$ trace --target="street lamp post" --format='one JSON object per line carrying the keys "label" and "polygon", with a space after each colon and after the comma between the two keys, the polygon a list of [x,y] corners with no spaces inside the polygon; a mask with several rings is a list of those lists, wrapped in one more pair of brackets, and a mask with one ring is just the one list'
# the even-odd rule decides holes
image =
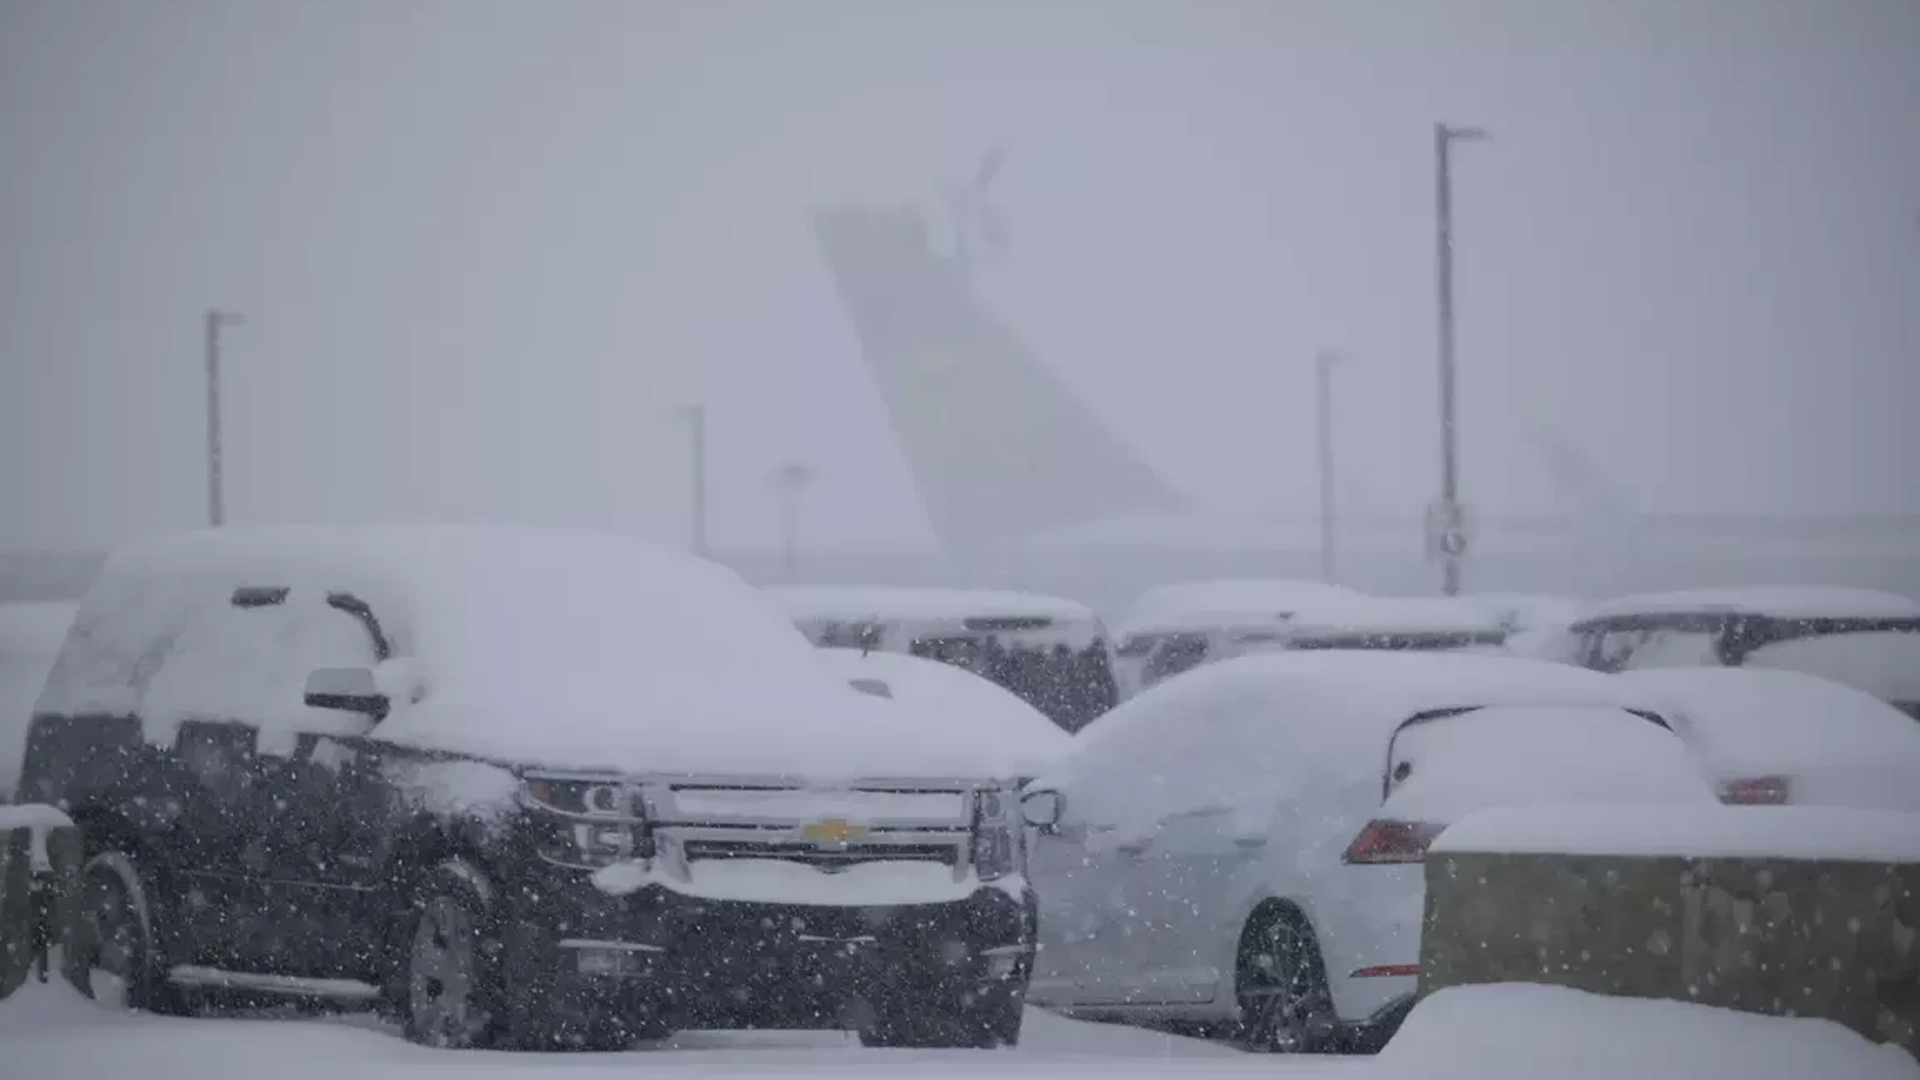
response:
{"label": "street lamp post", "polygon": [[1332,388],[1332,369],[1346,358],[1338,349],[1322,348],[1316,355],[1318,464],[1319,479],[1321,575],[1324,581],[1332,585],[1336,577],[1336,515]]}
{"label": "street lamp post", "polygon": [[781,498],[782,522],[782,551],[784,575],[789,582],[797,578],[799,518],[804,495],[814,476],[810,467],[800,462],[787,462],[773,471],[768,478],[769,487]]}
{"label": "street lamp post", "polygon": [[1456,142],[1485,140],[1488,136],[1484,129],[1436,123],[1434,127],[1436,174],[1436,212],[1439,391],[1441,438],[1441,487],[1435,522],[1439,552],[1443,561],[1443,593],[1449,596],[1458,595],[1461,587],[1461,566],[1467,540],[1459,498],[1459,472],[1457,430],[1455,349],[1455,323],[1453,307],[1451,148]]}
{"label": "street lamp post", "polygon": [[702,558],[709,557],[707,494],[707,440],[706,407],[701,403],[682,408],[679,415],[688,424],[690,440],[690,523],[694,553]]}
{"label": "street lamp post", "polygon": [[221,339],[223,329],[242,325],[244,320],[240,313],[211,308],[204,313],[204,348],[205,354],[207,507],[209,526],[217,528],[225,525],[221,389]]}

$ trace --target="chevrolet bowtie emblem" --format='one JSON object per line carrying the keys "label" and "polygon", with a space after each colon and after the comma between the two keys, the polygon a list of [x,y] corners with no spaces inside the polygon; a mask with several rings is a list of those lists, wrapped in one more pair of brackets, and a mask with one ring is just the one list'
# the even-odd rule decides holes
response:
{"label": "chevrolet bowtie emblem", "polygon": [[855,824],[841,819],[831,819],[812,823],[803,826],[801,832],[805,838],[816,843],[831,844],[844,844],[853,839],[867,836],[871,832],[867,826]]}

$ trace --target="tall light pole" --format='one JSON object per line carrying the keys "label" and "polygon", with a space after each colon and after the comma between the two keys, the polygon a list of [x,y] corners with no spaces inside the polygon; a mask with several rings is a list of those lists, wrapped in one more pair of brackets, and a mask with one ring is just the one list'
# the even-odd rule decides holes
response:
{"label": "tall light pole", "polygon": [[786,579],[792,582],[797,576],[799,518],[804,495],[813,478],[812,468],[798,461],[783,463],[768,476],[768,485],[782,500],[782,542],[783,566]]}
{"label": "tall light pole", "polygon": [[210,307],[204,314],[206,401],[206,425],[207,509],[209,526],[217,528],[225,524],[223,477],[222,415],[220,387],[221,367],[221,339],[224,328],[241,326],[244,318],[238,313]]}
{"label": "tall light pole", "polygon": [[1442,437],[1440,497],[1432,521],[1433,536],[1443,562],[1443,594],[1457,596],[1461,587],[1461,562],[1468,544],[1465,523],[1459,500],[1459,472],[1457,432],[1455,348],[1455,324],[1453,306],[1451,148],[1455,142],[1485,140],[1489,135],[1481,128],[1452,126],[1443,122],[1434,124],[1436,167],[1436,213],[1440,424]]}
{"label": "tall light pole", "polygon": [[1321,575],[1324,581],[1332,585],[1336,578],[1336,517],[1332,387],[1332,373],[1335,366],[1346,359],[1345,354],[1335,348],[1321,348],[1316,355],[1318,464],[1319,479]]}
{"label": "tall light pole", "polygon": [[694,554],[704,558],[711,555],[708,539],[707,481],[707,440],[706,407],[701,403],[682,408],[678,414],[688,424],[690,439],[690,520]]}

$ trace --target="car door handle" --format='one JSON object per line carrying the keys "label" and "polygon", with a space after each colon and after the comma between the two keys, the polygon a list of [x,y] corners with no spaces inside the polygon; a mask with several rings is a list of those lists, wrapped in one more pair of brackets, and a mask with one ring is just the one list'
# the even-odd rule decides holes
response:
{"label": "car door handle", "polygon": [[1256,850],[1265,847],[1268,839],[1264,836],[1242,835],[1233,838],[1233,843],[1236,848],[1243,850]]}
{"label": "car door handle", "polygon": [[1129,856],[1140,856],[1147,852],[1152,845],[1152,837],[1141,837],[1120,842],[1116,844],[1114,850]]}

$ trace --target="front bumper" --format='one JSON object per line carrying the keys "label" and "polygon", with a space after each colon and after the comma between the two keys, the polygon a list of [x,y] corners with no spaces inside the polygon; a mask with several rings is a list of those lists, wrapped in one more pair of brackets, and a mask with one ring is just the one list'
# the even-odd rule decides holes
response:
{"label": "front bumper", "polygon": [[1032,969],[1036,908],[1031,890],[984,885],[962,900],[942,903],[865,906],[832,906],[695,899],[656,885],[614,897],[581,880],[533,892],[512,916],[518,931],[510,980],[542,984],[569,997],[617,1004],[623,1011],[659,1017],[674,1027],[839,1027],[864,1006],[905,999],[924,1009],[959,1009],[984,998],[1023,994]]}

